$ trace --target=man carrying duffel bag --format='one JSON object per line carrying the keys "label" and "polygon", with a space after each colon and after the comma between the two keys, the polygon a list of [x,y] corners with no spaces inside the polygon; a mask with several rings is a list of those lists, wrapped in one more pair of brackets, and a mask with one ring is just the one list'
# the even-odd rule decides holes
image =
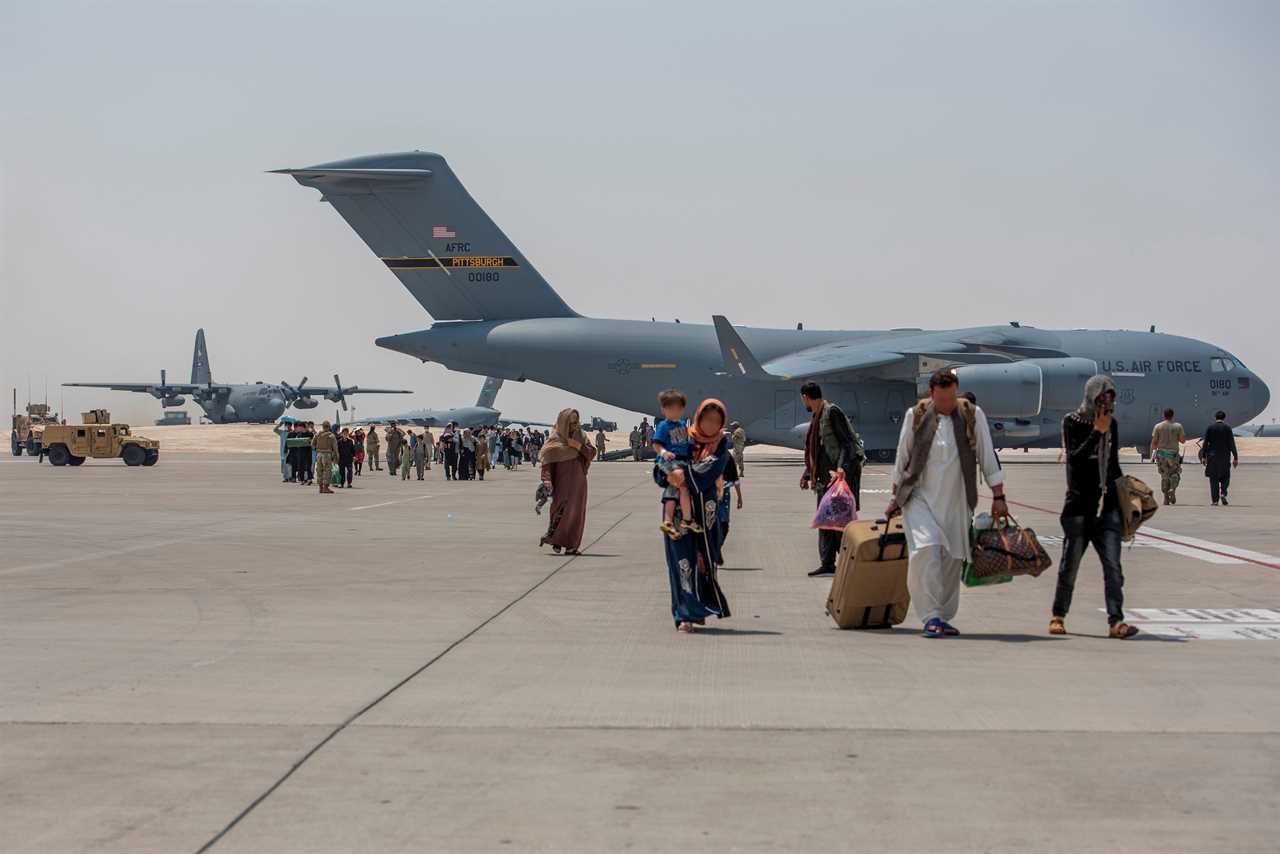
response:
{"label": "man carrying duffel bag", "polygon": [[1139,629],[1123,622],[1123,575],[1121,567],[1121,544],[1126,535],[1126,523],[1122,516],[1117,485],[1123,476],[1118,459],[1119,433],[1114,414],[1116,387],[1110,377],[1100,374],[1088,379],[1080,407],[1063,419],[1062,432],[1067,478],[1067,491],[1061,515],[1064,541],[1049,631],[1053,635],[1066,635],[1065,618],[1070,607],[1079,565],[1088,547],[1092,545],[1102,564],[1105,603],[1111,638],[1124,639],[1137,635]]}
{"label": "man carrying duffel bag", "polygon": [[960,635],[951,622],[958,610],[963,562],[969,555],[970,528],[977,499],[977,476],[979,468],[994,494],[990,515],[999,520],[1009,515],[1003,492],[1004,475],[996,459],[986,418],[981,408],[958,396],[958,380],[951,370],[937,370],[929,379],[929,396],[904,413],[892,483],[894,495],[884,515],[890,519],[901,510],[909,554],[908,587],[926,638],[942,638]]}

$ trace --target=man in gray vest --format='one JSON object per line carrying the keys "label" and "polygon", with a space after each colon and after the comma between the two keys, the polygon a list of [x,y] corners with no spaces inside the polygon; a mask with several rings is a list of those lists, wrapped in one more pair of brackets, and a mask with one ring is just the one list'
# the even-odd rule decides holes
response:
{"label": "man in gray vest", "polygon": [[[850,420],[837,405],[824,400],[820,386],[811,380],[802,385],[800,391],[802,404],[812,415],[805,446],[805,469],[800,482],[801,490],[814,490],[818,505],[829,486],[846,478],[846,472],[855,464],[854,433]],[[812,577],[834,575],[842,536],[842,532],[818,529],[820,567],[808,573]]]}
{"label": "man in gray vest", "polygon": [[969,532],[977,498],[977,470],[994,493],[990,514],[997,520],[1008,516],[1003,487],[1004,476],[995,455],[986,417],[981,409],[959,395],[956,375],[947,369],[936,371],[929,380],[929,395],[905,412],[892,479],[893,496],[884,515],[890,518],[901,509],[908,548],[908,586],[914,608],[924,625],[923,635],[934,639],[960,634],[949,622],[957,614],[963,561],[970,555]]}

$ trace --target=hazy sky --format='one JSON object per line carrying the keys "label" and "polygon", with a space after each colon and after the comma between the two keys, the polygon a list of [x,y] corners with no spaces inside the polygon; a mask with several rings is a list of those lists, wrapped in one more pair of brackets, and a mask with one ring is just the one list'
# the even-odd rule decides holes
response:
{"label": "hazy sky", "polygon": [[[1157,327],[1224,345],[1280,391],[1280,2],[833,2],[829,3],[291,2],[72,3],[0,1],[0,382],[5,388],[75,380],[187,379],[194,328],[206,327],[215,381],[324,379],[338,369],[346,382],[415,388],[414,398],[364,398],[363,412],[473,403],[482,380],[374,347],[376,336],[425,328],[431,320],[317,193],[264,170],[415,147],[444,153],[465,185],[572,307],[590,316],[706,321],[717,311],[742,324],[848,328],[974,325],[1012,320],[1047,327]],[[550,416],[574,397],[528,382],[506,386],[498,403],[511,416]],[[68,411],[105,403],[128,418],[156,417],[160,406],[149,397],[67,390]],[[611,408],[583,402],[584,414],[612,414]]]}

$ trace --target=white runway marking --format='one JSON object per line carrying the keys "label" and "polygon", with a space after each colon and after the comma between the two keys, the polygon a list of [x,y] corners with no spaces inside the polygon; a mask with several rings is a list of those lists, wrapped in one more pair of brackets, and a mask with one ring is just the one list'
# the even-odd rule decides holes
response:
{"label": "white runway marking", "polygon": [[349,508],[348,512],[360,511],[380,507],[420,500],[428,499],[435,496],[428,494],[405,499],[400,499],[367,505]]}
{"label": "white runway marking", "polygon": [[[1211,557],[1218,558],[1209,562],[1238,564],[1245,562],[1260,563],[1280,568],[1280,558],[1268,554],[1262,553],[1149,527],[1145,527],[1139,532],[1138,537],[1151,541],[1151,544],[1179,553],[1189,553],[1206,560]],[[1174,543],[1166,543],[1156,537],[1174,540],[1185,548],[1181,552]]]}
{"label": "white runway marking", "polygon": [[1141,628],[1143,632],[1170,639],[1239,640],[1280,640],[1280,610],[1246,608],[1226,609],[1170,608],[1137,608],[1125,610],[1127,621]]}

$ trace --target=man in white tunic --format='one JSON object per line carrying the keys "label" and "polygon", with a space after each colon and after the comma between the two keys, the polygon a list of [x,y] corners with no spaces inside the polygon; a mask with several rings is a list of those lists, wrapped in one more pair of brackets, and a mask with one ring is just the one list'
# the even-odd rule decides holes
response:
{"label": "man in white tunic", "polygon": [[908,587],[926,637],[946,637],[960,634],[949,622],[958,611],[962,564],[969,554],[969,531],[977,497],[977,468],[994,494],[992,518],[1005,518],[1008,512],[1003,492],[1003,473],[996,458],[986,418],[981,409],[957,396],[958,382],[951,370],[935,371],[929,382],[930,395],[906,412],[900,434],[892,483],[894,495],[885,514],[890,517],[901,509],[909,552]]}

